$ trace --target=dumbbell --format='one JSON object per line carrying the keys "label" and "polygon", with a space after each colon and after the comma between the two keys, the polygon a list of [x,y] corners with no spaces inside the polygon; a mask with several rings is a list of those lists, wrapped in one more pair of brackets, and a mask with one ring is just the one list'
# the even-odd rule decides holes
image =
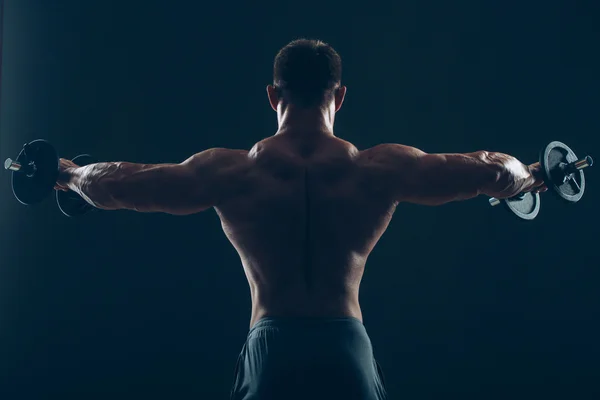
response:
{"label": "dumbbell", "polygon": [[[583,196],[585,189],[585,178],[583,170],[593,165],[593,159],[589,156],[579,159],[571,149],[563,143],[558,141],[553,141],[544,147],[540,153],[539,162],[542,171],[544,182],[550,191],[566,202],[571,203],[578,202]],[[540,195],[536,193],[522,193],[514,197],[502,200],[494,198],[489,198],[489,205],[494,206],[502,204],[515,215],[524,220],[532,220],[538,215],[540,208]]]}
{"label": "dumbbell", "polygon": [[[4,163],[5,169],[12,172],[12,190],[15,197],[19,202],[25,205],[35,205],[51,194],[58,178],[59,170],[59,157],[55,149],[48,141],[39,139],[25,144],[15,161],[9,158]],[[67,192],[56,191],[56,200],[59,208],[64,215],[71,217],[83,215],[95,209],[76,193],[71,191]],[[82,166],[97,162],[89,155],[79,155],[72,160],[75,164]]]}

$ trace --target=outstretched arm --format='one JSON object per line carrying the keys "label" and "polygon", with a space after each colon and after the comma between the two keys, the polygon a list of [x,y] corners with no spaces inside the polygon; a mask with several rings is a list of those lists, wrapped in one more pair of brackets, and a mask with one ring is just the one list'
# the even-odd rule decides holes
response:
{"label": "outstretched arm", "polygon": [[429,154],[412,147],[395,144],[383,144],[364,151],[365,162],[373,169],[382,183],[391,189],[395,200],[428,205],[438,205],[453,201],[469,199],[482,194],[499,198],[511,197],[525,191],[532,191],[544,183],[535,177],[530,169],[515,158],[506,154],[483,151],[461,154]]}
{"label": "outstretched arm", "polygon": [[187,215],[205,210],[215,205],[230,192],[246,169],[248,160],[246,151],[215,148],[201,152],[178,164],[139,164],[124,162],[110,162],[93,164],[82,167],[70,167],[62,168],[58,184],[76,192],[92,205],[105,210],[127,209],[142,212],[161,212],[178,215]]}

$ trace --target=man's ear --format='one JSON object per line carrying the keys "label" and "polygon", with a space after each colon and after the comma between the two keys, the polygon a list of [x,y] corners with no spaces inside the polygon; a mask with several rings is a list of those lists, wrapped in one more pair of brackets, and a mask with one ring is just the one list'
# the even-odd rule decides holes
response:
{"label": "man's ear", "polygon": [[342,105],[346,96],[347,88],[346,86],[342,86],[336,90],[335,95],[335,112],[338,112]]}
{"label": "man's ear", "polygon": [[267,91],[269,102],[271,106],[274,111],[277,111],[279,101],[279,97],[278,90],[272,85],[268,85],[266,89],[267,89]]}

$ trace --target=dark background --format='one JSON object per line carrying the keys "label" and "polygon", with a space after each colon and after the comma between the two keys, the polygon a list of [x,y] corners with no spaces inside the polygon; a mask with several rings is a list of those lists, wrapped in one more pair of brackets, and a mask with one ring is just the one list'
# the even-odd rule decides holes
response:
{"label": "dark background", "polygon": [[[364,148],[383,142],[400,142],[432,152],[503,151],[533,163],[543,144],[562,139],[579,154],[600,155],[598,148],[600,89],[598,74],[599,4],[593,1],[474,2],[410,1],[387,7],[350,9],[343,5],[259,7],[253,2],[217,6],[187,1],[5,0],[0,158],[15,157],[23,143],[40,137],[52,141],[64,158],[89,151],[104,161],[177,162],[210,146],[245,148],[276,131],[276,116],[269,108],[264,88],[270,81],[272,60],[278,48],[297,37],[320,38],[331,43],[344,58],[344,81],[349,88],[346,104],[337,116],[336,134]],[[248,329],[250,306],[247,284],[236,253],[222,233],[213,210],[189,217],[104,211],[72,221],[62,216],[51,199],[31,209],[20,205],[11,194],[9,173],[0,174],[0,399],[224,399],[228,397],[234,366]],[[538,220],[525,224],[500,209],[491,209],[484,198],[433,208],[403,205],[370,259],[361,292],[365,322],[384,370],[391,399],[592,398],[599,394],[600,367],[597,223],[598,170],[588,170],[588,193],[578,205],[568,206],[546,193]]]}

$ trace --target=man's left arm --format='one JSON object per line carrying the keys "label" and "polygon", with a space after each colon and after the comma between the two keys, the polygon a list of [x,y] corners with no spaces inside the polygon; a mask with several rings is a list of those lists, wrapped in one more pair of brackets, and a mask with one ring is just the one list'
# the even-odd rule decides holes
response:
{"label": "man's left arm", "polygon": [[70,167],[62,168],[58,184],[76,192],[89,203],[98,208],[108,210],[126,209],[142,212],[162,212],[177,215],[186,215],[203,211],[215,205],[225,196],[232,191],[232,186],[241,181],[242,176],[247,170],[248,160],[247,151],[216,148],[198,153],[179,164],[140,164],[124,162],[113,162],[99,163],[77,168]]}

